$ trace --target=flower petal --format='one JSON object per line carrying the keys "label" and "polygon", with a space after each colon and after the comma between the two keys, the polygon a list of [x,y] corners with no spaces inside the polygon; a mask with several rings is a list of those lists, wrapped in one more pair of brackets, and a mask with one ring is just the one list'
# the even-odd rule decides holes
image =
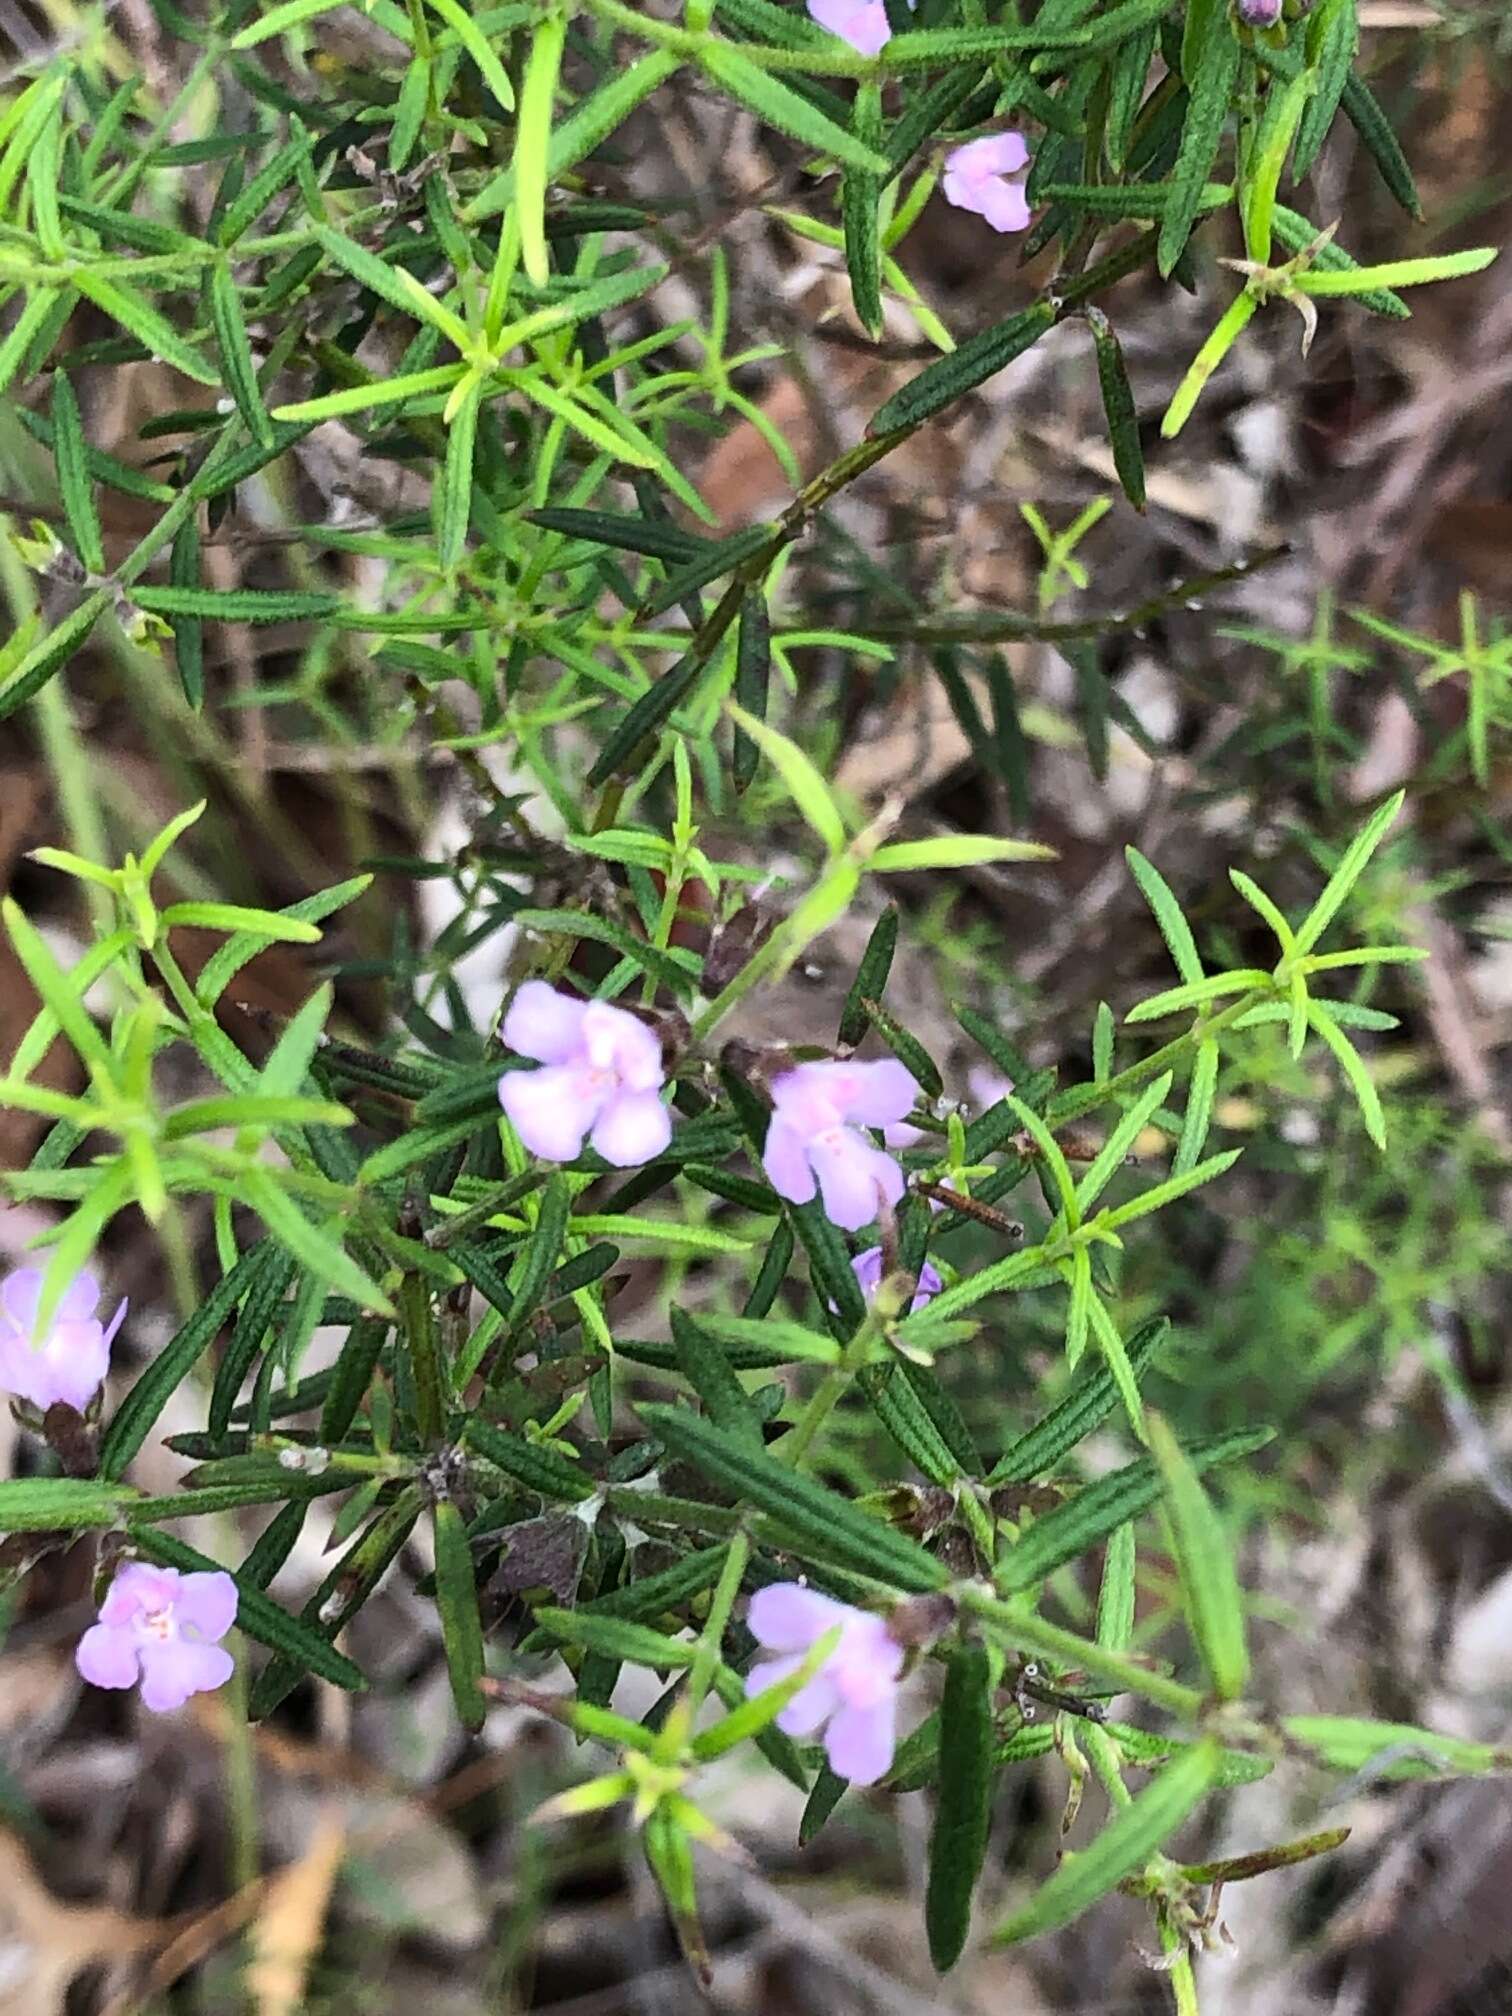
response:
{"label": "flower petal", "polygon": [[1031,220],[1031,212],[1022,186],[1016,182],[996,180],[987,185],[980,212],[991,227],[999,233],[1019,232],[1027,229]]}
{"label": "flower petal", "polygon": [[[882,1249],[879,1245],[868,1248],[854,1258],[851,1264],[864,1297],[869,1303],[875,1296],[882,1280]],[[932,1263],[925,1261],[921,1267],[915,1292],[909,1310],[915,1311],[923,1307],[944,1288],[942,1277]]]}
{"label": "flower petal", "polygon": [[586,1054],[595,1068],[613,1070],[627,1088],[634,1091],[659,1090],[663,1082],[662,1047],[655,1032],[634,1015],[609,1003],[596,1001],[587,1005],[583,1024]]}
{"label": "flower petal", "polygon": [[224,1685],[234,1673],[234,1661],[222,1647],[181,1640],[143,1647],[140,1654],[142,1669],[141,1696],[144,1706],[156,1713],[170,1712],[183,1706],[193,1693],[212,1691]]}
{"label": "flower petal", "polygon": [[891,32],[883,0],[808,0],[808,11],[812,19],[845,41],[861,55],[876,55],[890,38]]}
{"label": "flower petal", "polygon": [[83,1412],[102,1385],[109,1369],[109,1345],[99,1322],[92,1318],[84,1322],[58,1323],[42,1350],[21,1346],[31,1357],[35,1368],[33,1401],[44,1409],[58,1400]]}
{"label": "flower petal", "polygon": [[130,1631],[97,1622],[84,1632],[75,1650],[75,1662],[78,1672],[88,1683],[102,1688],[123,1689],[135,1685],[139,1676],[139,1662],[135,1643]]}
{"label": "flower petal", "polygon": [[752,1666],[745,1677],[744,1687],[747,1698],[753,1698],[786,1679],[802,1664],[803,1655],[798,1652],[761,1663]]}
{"label": "flower petal", "polygon": [[975,160],[981,168],[994,176],[1010,176],[1021,172],[1027,166],[1030,156],[1027,142],[1021,132],[1009,130],[995,135],[985,136],[974,144],[977,150]]}
{"label": "flower petal", "polygon": [[587,1089],[593,1083],[588,1071],[567,1065],[550,1065],[533,1071],[508,1073],[499,1083],[500,1104],[529,1152],[548,1160],[563,1162],[573,1160],[581,1152],[583,1140],[601,1111],[611,1087],[603,1085]]}
{"label": "flower petal", "polygon": [[881,1127],[901,1120],[911,1111],[920,1091],[918,1083],[904,1065],[893,1058],[837,1066],[837,1101],[842,1117],[849,1122]]}
{"label": "flower petal", "polygon": [[786,1582],[767,1585],[754,1593],[747,1610],[747,1626],[763,1647],[778,1652],[804,1653],[826,1630],[862,1614],[814,1589],[798,1583]]}
{"label": "flower petal", "polygon": [[943,1278],[932,1263],[925,1261],[920,1270],[916,1292],[911,1304],[911,1310],[916,1311],[924,1306],[944,1289]]}
{"label": "flower petal", "polygon": [[952,171],[946,173],[942,181],[942,191],[947,202],[954,207],[970,211],[979,211],[981,186],[979,182],[963,174]]}
{"label": "flower petal", "polygon": [[842,1120],[837,1074],[847,1068],[831,1062],[815,1062],[797,1066],[774,1080],[771,1089],[774,1111],[803,1135],[812,1135],[836,1125]]}
{"label": "flower petal", "polygon": [[869,1143],[853,1129],[843,1127],[809,1143],[809,1155],[819,1183],[826,1215],[840,1228],[854,1232],[877,1217],[882,1203],[897,1204],[904,1187],[902,1172],[892,1158]]}
{"label": "flower petal", "polygon": [[101,1622],[113,1628],[128,1624],[140,1613],[171,1609],[177,1598],[180,1576],[176,1569],[159,1567],[143,1562],[127,1562],[117,1570],[100,1608]]}
{"label": "flower petal", "polygon": [[833,1772],[861,1786],[873,1784],[885,1774],[892,1762],[896,1737],[896,1692],[890,1688],[885,1697],[869,1707],[842,1708],[832,1716],[825,1734],[825,1750]]}
{"label": "flower petal", "polygon": [[800,1739],[814,1735],[841,1704],[834,1678],[824,1668],[797,1693],[776,1718],[776,1725],[783,1733]]}
{"label": "flower petal", "polygon": [[628,1091],[610,1099],[590,1132],[592,1147],[614,1167],[634,1167],[652,1160],[666,1149],[672,1137],[672,1117],[656,1091]]}
{"label": "flower petal", "polygon": [[0,1310],[12,1326],[28,1340],[31,1336],[44,1276],[42,1269],[27,1267],[12,1271],[0,1285]]}
{"label": "flower petal", "polygon": [[882,1278],[883,1264],[883,1253],[880,1245],[873,1245],[853,1258],[851,1265],[864,1298],[869,1302],[874,1298]]}
{"label": "flower petal", "polygon": [[762,1157],[762,1166],[776,1193],[789,1202],[802,1205],[810,1202],[815,1194],[815,1180],[810,1161],[808,1137],[779,1110],[775,1112],[769,1125]]}
{"label": "flower petal", "polygon": [[58,1306],[57,1314],[60,1319],[72,1322],[88,1321],[95,1316],[101,1293],[99,1282],[92,1272],[86,1269],[75,1276],[67,1288]]}
{"label": "flower petal", "polygon": [[584,1018],[589,1004],[540,980],[527,980],[518,990],[503,1021],[501,1035],[507,1048],[544,1064],[562,1064],[581,1054]]}
{"label": "flower petal", "polygon": [[185,1574],[181,1581],[175,1605],[175,1613],[181,1628],[205,1641],[216,1641],[224,1637],[236,1620],[239,1601],[237,1586],[231,1575],[224,1571],[199,1571]]}

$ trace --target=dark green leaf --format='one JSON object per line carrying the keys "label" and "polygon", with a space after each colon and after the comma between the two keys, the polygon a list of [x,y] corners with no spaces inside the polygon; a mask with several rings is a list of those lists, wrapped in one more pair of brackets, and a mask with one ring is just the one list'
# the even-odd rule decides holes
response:
{"label": "dark green leaf", "polygon": [[0,1532],[11,1533],[111,1527],[118,1524],[136,1494],[129,1486],[85,1479],[34,1477],[0,1481]]}
{"label": "dark green leaf", "polygon": [[854,1046],[860,1042],[868,1027],[866,1001],[879,1002],[885,990],[896,948],[900,914],[895,906],[889,905],[882,913],[874,926],[843,1006],[836,1041],[843,1046]]}
{"label": "dark green leaf", "polygon": [[599,511],[550,507],[531,511],[527,515],[531,523],[566,536],[654,558],[675,566],[696,560],[710,542],[683,530],[670,520]]}
{"label": "dark green leaf", "polygon": [[800,1848],[806,1847],[817,1837],[848,1788],[850,1781],[837,1775],[827,1764],[822,1765],[815,1780],[799,1824],[798,1841]]}
{"label": "dark green leaf", "polygon": [[463,1726],[474,1730],[482,1726],[487,1705],[479,1685],[484,1669],[484,1648],[472,1558],[462,1515],[453,1501],[442,1499],[433,1508],[436,1573],[436,1603],[455,1706]]}
{"label": "dark green leaf", "polygon": [[674,1303],[669,1313],[678,1362],[685,1377],[706,1408],[710,1420],[748,1451],[759,1454],[764,1446],[760,1421],[738,1380],[721,1342]]}
{"label": "dark green leaf", "polygon": [[1124,492],[1137,511],[1145,508],[1145,475],[1136,408],[1118,339],[1108,318],[1101,310],[1090,306],[1084,312],[1094,339],[1100,391],[1116,470]]}
{"label": "dark green leaf", "polygon": [[350,1428],[366,1396],[390,1327],[386,1318],[360,1317],[350,1330],[336,1362],[324,1398],[318,1432],[321,1443],[328,1444],[341,1441]]}
{"label": "dark green leaf", "polygon": [[[764,592],[753,586],[743,597],[738,621],[734,696],[738,705],[755,719],[765,722],[768,703],[771,662],[770,622]],[[754,740],[736,726],[733,743],[731,772],[735,790],[742,793],[755,777],[760,753]]]}
{"label": "dark green leaf", "polygon": [[[843,175],[841,205],[847,266],[856,314],[864,329],[875,339],[881,335],[883,321],[879,211],[881,176],[864,168],[848,167]],[[858,140],[875,150],[882,141],[882,103],[880,83],[869,79],[858,86],[853,104],[852,131]]]}
{"label": "dark green leaf", "polygon": [[469,1420],[466,1431],[467,1444],[500,1471],[539,1496],[562,1503],[576,1503],[591,1495],[596,1487],[594,1481],[581,1466],[551,1448],[504,1431],[475,1416]]}
{"label": "dark green leaf", "polygon": [[[1158,1504],[1162,1494],[1161,1474],[1154,1460],[1147,1456],[1097,1479],[1054,1510],[1035,1521],[999,1563],[997,1586],[1004,1595],[1035,1588],[1058,1567],[1095,1547],[1115,1529]],[[1272,1439],[1274,1430],[1238,1430],[1192,1442],[1184,1451],[1194,1473],[1254,1452]]]}
{"label": "dark green leaf", "polygon": [[207,1418],[209,1433],[218,1438],[226,1434],[240,1389],[268,1330],[282,1310],[283,1299],[296,1271],[293,1257],[276,1247],[271,1258],[259,1269],[248,1290],[216,1372]]}
{"label": "dark green leaf", "polygon": [[[204,657],[203,618],[193,615],[181,615],[170,619],[174,638],[176,668],[186,701],[197,711],[203,705],[204,685]],[[178,529],[171,548],[169,574],[170,586],[198,592],[201,587],[201,544],[197,513],[190,513]]]}
{"label": "dark green leaf", "polygon": [[713,1479],[773,1517],[817,1555],[891,1587],[918,1592],[945,1587],[951,1577],[945,1566],[901,1533],[873,1519],[847,1501],[764,1454],[751,1454],[740,1442],[683,1407],[645,1406],[640,1411],[648,1427],[676,1454],[681,1455]]}
{"label": "dark green leaf", "polygon": [[772,544],[777,536],[776,528],[766,523],[744,528],[716,542],[700,541],[700,550],[676,569],[646,603],[644,614],[654,618],[678,606],[711,582],[725,576]]}
{"label": "dark green leaf", "polygon": [[1394,198],[1413,218],[1421,220],[1423,214],[1420,199],[1412,173],[1392,126],[1366,83],[1351,70],[1346,76],[1341,92],[1342,105]]}
{"label": "dark green leaf", "polygon": [[140,1449],[157,1419],[243,1297],[248,1295],[265,1274],[279,1265],[279,1249],[271,1239],[263,1239],[243,1254],[212,1289],[196,1311],[141,1374],[117,1410],[104,1437],[101,1450],[101,1473],[108,1478],[118,1478]]}
{"label": "dark green leaf", "polygon": [[543,1297],[567,1236],[572,1200],[570,1186],[559,1171],[549,1178],[541,1193],[538,1215],[512,1283],[513,1303],[505,1339],[509,1343],[518,1338]]}
{"label": "dark green leaf", "polygon": [[61,370],[54,372],[52,412],[55,465],[62,504],[80,561],[88,573],[101,574],[106,569],[103,542],[87,459],[87,449],[78,402],[67,374]]}
{"label": "dark green leaf", "polygon": [[226,386],[246,427],[258,443],[270,451],[276,446],[272,423],[262,400],[237,285],[228,263],[218,260],[211,271],[208,288],[211,316]]}
{"label": "dark green leaf", "polygon": [[1308,62],[1316,73],[1315,89],[1301,116],[1296,133],[1292,165],[1293,178],[1299,181],[1309,173],[1333,123],[1358,47],[1359,28],[1355,0],[1335,0],[1335,5],[1316,5],[1307,27]]}
{"label": "dark green leaf", "polygon": [[964,1643],[949,1654],[941,1710],[940,1775],[935,1819],[930,1842],[925,1917],[931,1959],[937,1973],[946,1974],[959,1958],[969,1932],[972,1899],[987,1851],[992,1800],[994,1731],[991,1691],[991,1661],[984,1646]]}
{"label": "dark green leaf", "polygon": [[1188,73],[1191,96],[1172,179],[1173,189],[1162,219],[1157,247],[1157,266],[1162,277],[1169,277],[1186,246],[1228,119],[1231,95],[1238,75],[1240,52],[1226,6],[1203,41],[1197,60],[1195,77]]}
{"label": "dark green leaf", "polygon": [[912,428],[959,400],[1033,346],[1055,322],[1058,309],[1049,302],[1038,302],[968,340],[957,349],[929,365],[883,405],[868,424],[868,433],[875,436]]}

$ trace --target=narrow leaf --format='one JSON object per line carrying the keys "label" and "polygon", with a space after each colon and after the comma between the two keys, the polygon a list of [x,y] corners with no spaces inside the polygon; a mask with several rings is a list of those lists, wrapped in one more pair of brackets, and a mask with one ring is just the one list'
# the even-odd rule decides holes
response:
{"label": "narrow leaf", "polygon": [[1244,1609],[1229,1540],[1198,1480],[1197,1469],[1159,1415],[1148,1416],[1150,1443],[1163,1482],[1168,1518],[1180,1576],[1187,1621],[1218,1699],[1232,1702],[1242,1694],[1249,1672]]}
{"label": "narrow leaf", "polygon": [[1215,1742],[1207,1738],[1170,1762],[1128,1806],[1118,1810],[1100,1835],[1083,1851],[1063,1856],[1060,1865],[1027,1906],[1004,1922],[995,1933],[996,1944],[1010,1944],[1059,1928],[1074,1919],[1127,1878],[1139,1873],[1183,1822],[1215,1782],[1222,1752]]}
{"label": "narrow leaf", "polygon": [[992,1800],[994,1732],[991,1692],[991,1662],[984,1646],[971,1644],[956,1647],[948,1657],[942,1702],[939,1791],[929,1850],[925,1919],[931,1960],[937,1973],[947,1973],[959,1957],[969,1934],[972,1898],[987,1851]]}

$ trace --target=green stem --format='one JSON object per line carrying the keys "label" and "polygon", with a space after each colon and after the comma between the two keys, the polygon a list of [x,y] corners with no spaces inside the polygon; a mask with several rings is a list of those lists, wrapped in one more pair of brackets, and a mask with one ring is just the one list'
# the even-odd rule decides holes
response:
{"label": "green stem", "polygon": [[508,1208],[542,1186],[546,1180],[547,1170],[536,1168],[513,1176],[496,1186],[459,1214],[432,1228],[425,1236],[425,1244],[434,1251],[443,1251],[459,1240],[467,1237],[490,1218]]}
{"label": "green stem", "polygon": [[429,1283],[421,1276],[412,1274],[405,1277],[398,1296],[402,1328],[413,1372],[418,1432],[423,1442],[430,1447],[439,1446],[445,1431],[444,1387],[437,1324]]}
{"label": "green stem", "polygon": [[1049,1113],[1052,1126],[1059,1127],[1155,1077],[1207,1038],[1216,1035],[1272,996],[1257,988],[1237,997],[1212,1017],[1198,1019],[1182,1034],[1100,1084],[1088,1084],[1072,1087],[1050,1104]]}
{"label": "green stem", "polygon": [[959,1605],[975,1615],[1015,1650],[1051,1659],[1141,1696],[1195,1725],[1205,1700],[1199,1691],[1146,1668],[1136,1660],[1106,1648],[1002,1600],[980,1585],[960,1585],[954,1592]]}
{"label": "green stem", "polygon": [[786,1439],[782,1452],[783,1459],[795,1470],[799,1467],[826,1420],[862,1365],[870,1358],[872,1345],[882,1329],[882,1319],[874,1305],[845,1348],[840,1360],[828,1370],[810,1398],[798,1423]]}
{"label": "green stem", "polygon": [[687,1698],[690,1711],[695,1715],[707,1694],[719,1661],[723,1637],[750,1558],[750,1541],[742,1530],[732,1538],[697,1647],[688,1685]]}

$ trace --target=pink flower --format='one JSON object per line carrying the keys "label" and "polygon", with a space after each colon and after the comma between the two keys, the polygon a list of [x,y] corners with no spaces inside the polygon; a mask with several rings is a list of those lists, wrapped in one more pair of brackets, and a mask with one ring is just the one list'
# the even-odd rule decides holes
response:
{"label": "pink flower", "polygon": [[894,1206],[903,1194],[904,1177],[895,1159],[867,1140],[854,1123],[882,1128],[898,1122],[911,1110],[920,1088],[902,1063],[890,1059],[873,1062],[818,1062],[801,1064],[775,1080],[771,1088],[774,1108],[763,1153],[763,1168],[779,1195],[798,1205],[813,1200],[817,1184],[827,1216],[843,1229],[856,1230],[877,1216],[880,1201]]}
{"label": "pink flower", "polygon": [[67,1288],[44,1336],[36,1335],[36,1320],[45,1273],[39,1268],[21,1268],[0,1283],[0,1387],[43,1411],[61,1401],[82,1413],[99,1390],[109,1369],[110,1346],[125,1316],[127,1303],[123,1299],[106,1328],[96,1317],[100,1286],[91,1272],[81,1272]]}
{"label": "pink flower", "polygon": [[863,56],[875,56],[892,37],[883,0],[807,0],[808,13],[815,22],[842,39]]}
{"label": "pink flower", "polygon": [[1274,26],[1280,18],[1282,10],[1282,0],[1238,0],[1238,13],[1241,20],[1250,25],[1268,28]]}
{"label": "pink flower", "polygon": [[884,1618],[852,1608],[798,1583],[781,1583],[762,1588],[751,1598],[748,1625],[761,1645],[778,1656],[753,1666],[746,1679],[747,1696],[757,1695],[794,1673],[813,1644],[832,1628],[840,1626],[839,1644],[776,1718],[778,1727],[790,1736],[807,1739],[822,1731],[825,1751],[833,1771],[854,1783],[868,1786],[883,1776],[892,1762],[895,1745],[896,1699],[904,1649],[890,1636]]}
{"label": "pink flower", "polygon": [[949,204],[978,213],[998,232],[1020,232],[1029,226],[1030,212],[1022,184],[1022,174],[1029,164],[1029,151],[1022,134],[1012,131],[968,141],[946,156],[943,190]]}
{"label": "pink flower", "polygon": [[659,1095],[664,1081],[661,1046],[654,1032],[631,1013],[603,1001],[584,1002],[535,979],[519,988],[501,1030],[506,1046],[545,1068],[507,1074],[499,1084],[500,1103],[528,1151],[545,1159],[564,1162],[577,1158],[587,1137],[605,1161],[619,1168],[645,1163],[664,1151],[671,1138],[671,1118]]}
{"label": "pink flower", "polygon": [[74,1656],[83,1679],[102,1688],[123,1689],[140,1682],[143,1705],[157,1713],[181,1708],[192,1694],[219,1689],[233,1675],[233,1660],[219,1643],[235,1622],[239,1597],[233,1577],[223,1571],[182,1573],[132,1561],[119,1568],[101,1606],[99,1622],[85,1632]]}
{"label": "pink flower", "polygon": [[[882,1279],[883,1255],[881,1245],[866,1249],[854,1258],[851,1264],[865,1299],[869,1302],[874,1299]],[[910,1305],[910,1312],[919,1310],[943,1290],[944,1282],[934,1266],[926,1260],[920,1271],[915,1293]]]}

